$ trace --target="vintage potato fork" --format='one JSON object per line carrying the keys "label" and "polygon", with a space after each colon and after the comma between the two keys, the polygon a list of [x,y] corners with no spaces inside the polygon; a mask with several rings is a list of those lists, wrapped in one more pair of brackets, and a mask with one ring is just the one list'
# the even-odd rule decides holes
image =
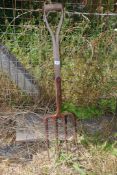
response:
{"label": "vintage potato fork", "polygon": [[[62,4],[58,3],[54,4],[45,4],[44,7],[44,20],[52,38],[53,46],[54,65],[55,75],[55,80],[56,98],[56,114],[47,116],[44,119],[45,125],[46,139],[48,149],[49,147],[49,127],[48,123],[50,119],[52,120],[54,125],[55,125],[55,135],[57,146],[57,150],[59,150],[58,137],[58,120],[62,120],[62,124],[63,123],[65,137],[64,137],[66,145],[67,150],[68,150],[67,141],[67,122],[68,122],[67,120],[68,116],[71,116],[74,128],[74,140],[76,143],[77,137],[77,133],[76,118],[74,114],[70,113],[68,113],[62,114],[61,111],[62,98],[61,91],[61,76],[60,63],[59,46],[59,35],[61,27],[63,22],[64,16],[64,12]],[[61,15],[59,23],[57,28],[55,32],[55,34],[52,30],[49,24],[47,17],[48,16],[50,12],[61,12]],[[48,155],[49,153],[49,148],[48,150]]]}

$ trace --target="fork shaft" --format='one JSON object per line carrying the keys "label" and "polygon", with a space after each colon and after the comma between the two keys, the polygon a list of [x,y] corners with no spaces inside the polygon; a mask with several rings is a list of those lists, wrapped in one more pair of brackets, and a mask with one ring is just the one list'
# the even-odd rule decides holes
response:
{"label": "fork shaft", "polygon": [[55,83],[56,95],[56,112],[57,116],[59,116],[61,112],[61,105],[62,99],[61,86],[61,79],[62,78],[58,77],[55,79]]}

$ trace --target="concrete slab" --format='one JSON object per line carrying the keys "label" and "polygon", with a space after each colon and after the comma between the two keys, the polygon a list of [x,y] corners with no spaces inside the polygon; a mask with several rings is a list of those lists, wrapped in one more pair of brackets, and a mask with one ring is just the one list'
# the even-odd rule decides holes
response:
{"label": "concrete slab", "polygon": [[[43,121],[44,117],[45,116],[41,115],[32,113],[21,113],[23,114],[18,114],[16,117],[16,142],[25,141],[30,141],[41,140],[45,141],[45,130],[44,119]],[[49,131],[48,129],[49,136],[49,140],[53,141],[54,139],[55,141],[55,126],[53,120],[49,120]],[[60,140],[64,140],[65,136],[64,131],[63,122],[60,118],[60,120],[58,120],[58,132],[59,138]],[[74,127],[70,117],[68,117],[68,125],[67,123],[68,129],[68,135],[67,139],[70,139],[73,135],[74,131]]]}
{"label": "concrete slab", "polygon": [[3,45],[0,45],[0,71],[7,75],[10,79],[13,82],[24,92],[32,96],[39,96],[39,92],[40,92],[39,88],[34,78],[24,67],[18,60],[15,56],[11,54],[7,48]]}

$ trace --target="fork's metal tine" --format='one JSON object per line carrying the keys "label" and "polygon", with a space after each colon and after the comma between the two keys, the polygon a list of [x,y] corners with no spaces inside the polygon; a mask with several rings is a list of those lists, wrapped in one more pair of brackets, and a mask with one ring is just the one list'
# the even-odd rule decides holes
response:
{"label": "fork's metal tine", "polygon": [[73,113],[72,118],[73,116],[73,120],[74,132],[74,143],[77,144],[77,122],[76,117]]}
{"label": "fork's metal tine", "polygon": [[68,149],[67,138],[67,133],[68,135],[67,130],[67,115],[63,117],[64,127],[65,137],[65,141],[67,153],[68,153]]}
{"label": "fork's metal tine", "polygon": [[58,121],[57,123],[58,118],[54,118],[55,126],[55,134],[56,144],[57,152],[59,152],[59,148],[58,137]]}
{"label": "fork's metal tine", "polygon": [[46,138],[46,143],[47,147],[48,157],[50,160],[49,147],[50,146],[49,139],[49,131],[48,122],[49,118],[47,116],[44,121],[45,123],[45,130],[46,134],[45,132]]}
{"label": "fork's metal tine", "polygon": [[68,116],[71,115],[72,122],[74,127],[73,136],[74,134],[74,144],[77,144],[77,120],[74,114],[60,114],[60,116],[58,115],[53,115],[45,118],[44,121],[45,125],[46,141],[48,156],[48,157],[50,161],[49,146],[50,148],[49,135],[49,120],[53,120],[52,121],[51,125],[53,122],[55,135],[56,143],[56,152],[58,156],[60,153],[59,137],[58,132],[58,120],[62,120],[63,121],[64,137],[65,144],[67,153],[68,153],[68,139],[67,141],[68,133],[68,127],[67,129],[68,125],[67,127],[68,121]]}

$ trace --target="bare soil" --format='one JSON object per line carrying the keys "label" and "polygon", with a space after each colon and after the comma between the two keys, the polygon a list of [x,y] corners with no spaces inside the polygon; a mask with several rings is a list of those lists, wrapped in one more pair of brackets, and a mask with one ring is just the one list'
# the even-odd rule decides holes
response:
{"label": "bare soil", "polygon": [[[28,112],[16,112],[10,109],[9,108],[9,112],[5,113],[6,112],[0,112],[0,159],[1,161],[5,159],[18,160],[26,160],[31,159],[34,154],[41,151],[41,152],[46,150],[45,133],[45,128],[43,120],[44,116],[43,114],[39,114]],[[95,136],[96,135],[101,136],[101,139],[109,139],[112,141],[117,141],[117,135],[116,137],[117,129],[117,118],[110,115],[108,116],[103,116],[97,119],[87,120],[77,120],[77,130],[78,134],[86,134],[91,136]],[[23,129],[26,133],[32,133],[30,132],[36,133],[38,139],[34,139],[25,141],[25,140],[18,142],[16,142],[17,138],[17,133],[22,132]],[[70,117],[68,117],[68,134],[67,139],[70,143],[73,140],[74,128],[72,121]],[[55,142],[55,126],[52,120],[50,120],[49,125],[49,139],[51,143]],[[59,127],[59,138],[63,143],[64,137],[64,132],[63,121],[59,119],[58,123]]]}

